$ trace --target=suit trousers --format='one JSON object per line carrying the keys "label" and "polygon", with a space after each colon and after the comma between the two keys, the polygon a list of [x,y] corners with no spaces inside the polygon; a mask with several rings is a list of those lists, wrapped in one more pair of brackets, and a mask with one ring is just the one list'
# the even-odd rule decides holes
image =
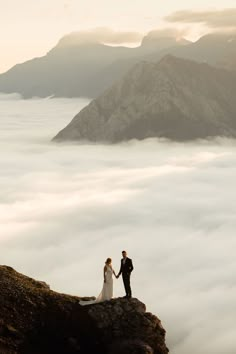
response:
{"label": "suit trousers", "polygon": [[126,294],[127,297],[131,297],[132,295],[130,284],[130,273],[122,273],[122,276],[125,290]]}

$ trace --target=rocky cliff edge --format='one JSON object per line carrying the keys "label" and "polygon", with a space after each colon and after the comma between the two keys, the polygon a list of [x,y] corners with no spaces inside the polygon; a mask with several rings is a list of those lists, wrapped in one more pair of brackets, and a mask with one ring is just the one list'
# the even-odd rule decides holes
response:
{"label": "rocky cliff edge", "polygon": [[81,306],[80,302],[90,298],[70,296],[52,291],[47,284],[22,275],[10,267],[6,266],[0,266],[0,354],[48,354],[59,353],[71,354],[75,353],[84,354],[95,353],[102,354],[167,354],[168,350],[165,344],[165,331],[157,317],[146,311],[145,305],[137,299],[125,299],[119,298],[101,303]]}

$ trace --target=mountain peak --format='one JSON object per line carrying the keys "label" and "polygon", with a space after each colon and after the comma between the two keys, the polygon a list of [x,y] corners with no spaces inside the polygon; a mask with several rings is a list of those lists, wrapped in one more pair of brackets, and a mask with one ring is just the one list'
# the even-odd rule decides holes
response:
{"label": "mountain peak", "polygon": [[172,47],[186,45],[190,43],[189,41],[184,38],[179,36],[176,32],[173,32],[173,30],[156,30],[149,32],[143,39],[140,46],[146,47],[150,47],[154,48],[156,47],[162,50],[165,49]]}
{"label": "mountain peak", "polygon": [[80,32],[73,32],[71,33],[66,35],[62,37],[59,41],[57,45],[58,48],[75,47],[82,46],[80,45],[95,44],[103,44],[96,37],[87,35],[87,36],[84,34]]}
{"label": "mountain peak", "polygon": [[168,64],[169,65],[173,65],[181,63],[181,65],[184,61],[188,61],[187,60],[180,58],[177,57],[171,54],[168,54],[166,55],[162,58],[161,59],[158,63],[158,65]]}
{"label": "mountain peak", "polygon": [[194,60],[185,59],[175,56],[171,54],[167,54],[156,63],[155,64],[155,71],[159,70],[158,71],[167,77],[171,77],[172,80],[176,78],[177,77],[184,77],[186,71],[189,71],[193,73],[193,75],[196,70],[199,70],[199,67],[203,64],[193,61]]}
{"label": "mountain peak", "polygon": [[216,45],[229,44],[233,42],[236,44],[236,33],[234,32],[230,33],[232,32],[221,33],[215,32],[217,33],[210,33],[203,36],[196,41],[195,44],[204,44],[209,45],[207,44],[214,45],[212,44]]}
{"label": "mountain peak", "polygon": [[199,63],[186,59],[178,58],[171,55],[167,55],[157,63],[141,62],[131,69],[124,78],[115,84],[102,95],[94,100],[75,117],[72,122],[54,138],[59,141],[68,140],[85,140],[107,142],[117,142],[132,139],[144,139],[150,137],[163,137],[175,140],[190,140],[200,138],[206,138],[210,136],[236,136],[235,122],[236,110],[236,105],[234,94],[236,87],[236,77],[225,70],[212,67],[204,63]]}

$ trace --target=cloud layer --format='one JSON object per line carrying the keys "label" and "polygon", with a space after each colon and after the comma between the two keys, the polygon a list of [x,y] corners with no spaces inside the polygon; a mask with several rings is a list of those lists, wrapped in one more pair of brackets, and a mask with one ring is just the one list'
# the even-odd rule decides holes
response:
{"label": "cloud layer", "polygon": [[[113,258],[113,267],[118,270],[122,249],[126,249],[133,260],[135,269],[132,278],[133,294],[147,304],[147,308],[161,318],[167,331],[167,341],[172,354],[232,354],[236,352],[235,335],[235,303],[236,289],[235,274],[236,270],[235,251],[236,205],[235,201],[236,145],[234,141],[220,140],[182,145],[154,139],[111,146],[93,145],[57,145],[48,143],[50,137],[55,135],[87,101],[83,100],[40,100],[20,101],[8,96],[8,100],[1,99],[0,146],[2,152],[0,160],[0,221],[1,225],[0,248],[1,263],[10,265],[31,276],[47,281],[53,289],[80,295],[98,295],[102,285],[102,271],[104,260],[109,256]],[[122,296],[124,292],[121,280],[114,280],[115,296]]]}
{"label": "cloud layer", "polygon": [[170,28],[166,27],[168,28],[158,29],[153,29],[152,31],[148,32],[146,37],[149,37],[150,39],[163,38],[175,38],[176,40],[181,39],[186,35],[188,35],[188,30],[186,29],[182,29],[182,30],[175,28]]}
{"label": "cloud layer", "polygon": [[223,28],[236,28],[236,8],[227,8],[229,9],[224,9],[216,11],[191,11],[187,10],[179,11],[175,12],[170,15],[165,17],[166,22],[181,23],[200,23],[205,25],[210,28],[214,29],[218,28],[222,29]]}
{"label": "cloud layer", "polygon": [[77,45],[81,43],[101,43],[118,45],[119,44],[134,43],[138,43],[143,39],[143,34],[138,32],[132,31],[116,31],[109,28],[103,27],[93,29],[84,31],[74,32],[70,34],[65,36],[61,39],[59,43],[61,46],[70,45]]}

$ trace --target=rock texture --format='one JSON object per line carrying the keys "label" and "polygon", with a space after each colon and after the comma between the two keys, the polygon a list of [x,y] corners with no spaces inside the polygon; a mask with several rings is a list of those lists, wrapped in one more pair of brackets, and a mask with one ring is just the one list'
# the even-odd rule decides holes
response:
{"label": "rock texture", "polygon": [[68,126],[55,137],[56,141],[75,140],[84,140],[106,142],[117,142],[134,138],[139,139],[150,137],[163,137],[176,140],[188,140],[213,136],[236,136],[236,102],[235,98],[236,84],[236,75],[225,70],[212,67],[207,64],[200,64],[189,60],[177,58],[169,55],[157,63],[142,62],[138,64],[122,79],[98,98],[94,100],[77,115]]}
{"label": "rock texture", "polygon": [[61,294],[51,291],[48,285],[25,276],[6,266],[0,266],[0,354],[71,354],[75,353],[84,354],[122,354],[167,354],[168,350],[165,344],[165,332],[159,319],[150,313],[146,312],[145,305],[136,299],[127,300],[118,298],[102,303],[84,306],[80,306],[80,299],[87,299]]}

